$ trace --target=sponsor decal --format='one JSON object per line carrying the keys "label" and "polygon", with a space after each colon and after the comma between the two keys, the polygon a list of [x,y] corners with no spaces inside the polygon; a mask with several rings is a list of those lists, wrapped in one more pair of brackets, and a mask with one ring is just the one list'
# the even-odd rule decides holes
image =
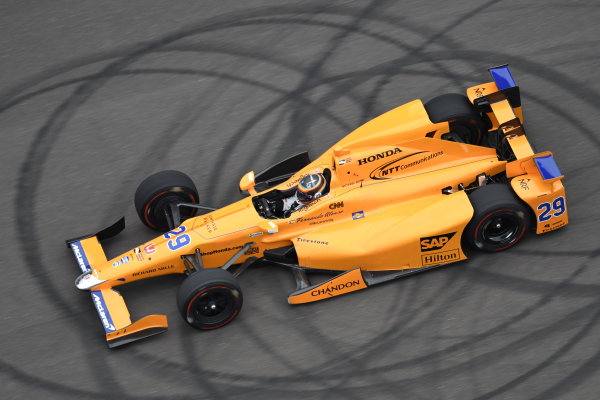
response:
{"label": "sponsor decal", "polygon": [[309,222],[309,225],[317,225],[332,222],[335,220],[331,219],[322,219],[324,220],[312,221],[314,222]]}
{"label": "sponsor decal", "polygon": [[343,201],[339,201],[341,202],[336,202],[329,204],[329,209],[333,209],[332,210],[339,208],[343,208],[344,206],[344,205]]}
{"label": "sponsor decal", "polygon": [[359,211],[357,212],[353,212],[352,215],[352,219],[355,220],[360,219],[365,217],[364,212],[365,211]]}
{"label": "sponsor decal", "polygon": [[136,254],[139,254],[141,251],[139,247],[137,247],[134,249],[134,253]]}
{"label": "sponsor decal", "polygon": [[311,295],[316,297],[317,296],[321,296],[325,295],[334,296],[336,292],[353,287],[360,284],[360,280],[354,280],[334,285],[328,285],[323,288],[318,288],[311,291]]}
{"label": "sponsor decal", "polygon": [[566,225],[565,221],[560,221],[553,223],[551,227],[549,224],[547,224],[545,225],[542,231],[542,233],[548,232],[562,227]]}
{"label": "sponsor decal", "polygon": [[203,222],[206,229],[209,234],[213,233],[213,232],[217,231],[218,228],[216,223],[212,215],[208,215],[203,218]]}
{"label": "sponsor decal", "polygon": [[249,234],[249,237],[254,237],[258,236],[263,235],[263,232],[261,231],[257,232],[256,232]]}
{"label": "sponsor decal", "polygon": [[286,187],[289,188],[294,187],[292,186],[297,186],[298,182],[304,178],[304,177],[308,175],[309,174],[301,174],[295,179],[286,183]]}
{"label": "sponsor decal", "polygon": [[232,247],[228,247],[205,252],[200,252],[201,256],[208,256],[224,252],[232,251],[241,249],[244,246],[236,246]]}
{"label": "sponsor decal", "polygon": [[362,185],[363,179],[362,179],[342,185],[342,188],[344,188],[357,184],[361,183]]}
{"label": "sponsor decal", "polygon": [[444,234],[433,236],[420,238],[421,252],[424,252],[438,250],[444,247],[457,232],[453,232],[451,233]]}
{"label": "sponsor decal", "polygon": [[485,88],[483,87],[477,87],[475,90],[476,97],[483,97],[484,95]]}
{"label": "sponsor decal", "polygon": [[329,242],[325,241],[320,241],[311,239],[297,238],[297,242],[301,242],[314,244],[325,245],[329,245]]}
{"label": "sponsor decal", "polygon": [[172,269],[174,268],[174,265],[164,265],[166,266],[161,266],[159,267],[146,270],[138,272],[132,274],[133,277],[149,274],[156,272],[161,271]]}
{"label": "sponsor decal", "polygon": [[70,245],[75,256],[78,264],[82,272],[85,272],[91,269],[91,268],[88,261],[84,251],[83,250],[81,246],[81,242],[77,241],[70,244]]}
{"label": "sponsor decal", "polygon": [[116,260],[118,261],[113,262],[112,265],[114,267],[116,267],[120,265],[120,261]]}
{"label": "sponsor decal", "polygon": [[298,212],[306,213],[306,212],[314,207],[322,201],[325,197],[329,197],[329,195],[328,195],[324,197],[318,197],[310,203],[299,209]]}
{"label": "sponsor decal", "polygon": [[106,332],[112,332],[116,330],[114,326],[113,322],[107,308],[101,292],[99,291],[92,291],[92,295],[93,301],[102,322],[104,326]]}
{"label": "sponsor decal", "polygon": [[448,251],[426,254],[421,256],[422,261],[422,265],[425,266],[440,264],[456,261],[460,259],[460,254],[458,249],[454,249]]}
{"label": "sponsor decal", "polygon": [[341,210],[337,210],[339,211],[330,211],[323,213],[321,213],[315,216],[305,217],[299,217],[293,220],[288,221],[288,224],[300,223],[301,222],[311,221],[318,220],[323,218],[327,218],[331,219],[334,215],[341,214],[345,211]]}
{"label": "sponsor decal", "polygon": [[351,159],[353,158],[349,157],[341,160],[339,160],[338,165],[343,165],[347,163],[349,163],[353,160]]}
{"label": "sponsor decal", "polygon": [[376,161],[377,160],[386,158],[398,153],[402,152],[402,150],[396,147],[393,149],[389,150],[366,157],[358,160],[359,166]]}
{"label": "sponsor decal", "polygon": [[525,179],[525,178],[518,180],[521,188],[524,190],[529,190],[528,182],[532,180],[529,178]]}
{"label": "sponsor decal", "polygon": [[410,157],[416,156],[417,154],[429,153],[425,151],[414,153],[397,158],[378,167],[373,170],[369,175],[371,179],[377,180],[381,180],[388,179],[394,174],[398,172],[420,164],[428,161],[432,159],[440,156],[444,154],[442,150],[438,152],[429,154],[422,157],[414,161],[410,162],[406,164],[396,165],[397,163]]}
{"label": "sponsor decal", "polygon": [[136,254],[135,253],[135,257],[138,261],[142,262],[140,261],[144,261],[144,255],[140,253]]}
{"label": "sponsor decal", "polygon": [[156,252],[156,249],[154,243],[150,243],[144,246],[144,253],[148,255],[150,255]]}
{"label": "sponsor decal", "polygon": [[125,256],[120,259],[120,260],[122,264],[125,264],[132,260],[131,259],[129,256]]}
{"label": "sponsor decal", "polygon": [[259,250],[259,248],[257,247],[251,247],[243,254],[247,255],[258,254]]}

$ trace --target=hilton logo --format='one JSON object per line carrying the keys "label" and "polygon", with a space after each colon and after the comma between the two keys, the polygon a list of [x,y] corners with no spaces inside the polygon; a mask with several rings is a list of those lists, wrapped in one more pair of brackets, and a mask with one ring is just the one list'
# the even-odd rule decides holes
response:
{"label": "hilton logo", "polygon": [[428,266],[448,263],[460,260],[460,255],[458,249],[454,249],[447,251],[441,252],[424,255],[421,256],[422,260],[422,266]]}

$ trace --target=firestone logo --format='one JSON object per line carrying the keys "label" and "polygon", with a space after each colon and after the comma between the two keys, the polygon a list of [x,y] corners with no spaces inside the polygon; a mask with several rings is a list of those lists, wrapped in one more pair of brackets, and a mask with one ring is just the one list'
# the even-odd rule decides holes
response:
{"label": "firestone logo", "polygon": [[365,164],[381,159],[383,159],[398,153],[402,152],[402,150],[396,147],[392,150],[389,150],[366,157],[358,160],[359,166]]}
{"label": "firestone logo", "polygon": [[115,331],[115,327],[112,325],[107,316],[104,309],[102,301],[98,295],[94,294],[92,294],[94,302],[99,314],[105,328],[106,329],[110,331]]}

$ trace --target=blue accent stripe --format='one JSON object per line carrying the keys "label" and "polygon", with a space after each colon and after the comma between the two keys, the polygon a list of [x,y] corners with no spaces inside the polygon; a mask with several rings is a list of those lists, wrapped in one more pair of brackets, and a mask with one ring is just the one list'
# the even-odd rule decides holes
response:
{"label": "blue accent stripe", "polygon": [[517,86],[507,65],[493,68],[489,70],[499,90],[503,90]]}
{"label": "blue accent stripe", "polygon": [[77,262],[82,272],[86,272],[92,269],[91,268],[88,260],[82,245],[80,241],[70,243],[70,246],[75,256]]}
{"label": "blue accent stripe", "polygon": [[552,155],[549,155],[541,157],[535,157],[534,160],[541,174],[543,179],[546,180],[556,178],[562,176],[562,175]]}
{"label": "blue accent stripe", "polygon": [[96,308],[106,333],[114,332],[116,330],[112,319],[107,306],[104,299],[101,291],[90,291],[92,298],[94,304]]}

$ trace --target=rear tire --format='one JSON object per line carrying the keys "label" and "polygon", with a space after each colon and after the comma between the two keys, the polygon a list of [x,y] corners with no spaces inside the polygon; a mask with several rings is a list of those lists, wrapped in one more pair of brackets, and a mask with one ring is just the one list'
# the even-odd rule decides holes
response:
{"label": "rear tire", "polygon": [[438,123],[448,121],[449,123],[450,132],[457,134],[464,143],[478,145],[480,142],[485,131],[485,125],[479,113],[475,111],[474,107],[466,96],[459,94],[445,94],[434,98],[423,105],[424,106],[430,119],[433,123]]}
{"label": "rear tire", "polygon": [[230,323],[237,315],[242,308],[243,300],[242,292],[234,277],[228,272],[219,268],[201,270],[193,273],[184,280],[177,293],[177,302],[178,308],[183,318],[188,324],[197,329],[204,330],[216,329]]}
{"label": "rear tire", "polygon": [[[171,204],[184,203],[198,203],[198,192],[192,180],[185,174],[181,172],[172,170],[166,170],[154,174],[145,179],[138,187],[135,194],[134,201],[136,210],[141,221],[147,226],[153,229],[164,232],[170,229],[165,214],[165,210],[169,210]],[[180,209],[181,217],[182,221],[194,216],[197,210],[194,208],[186,207]]]}
{"label": "rear tire", "polygon": [[522,238],[529,227],[530,219],[530,211],[514,193],[508,185],[502,184],[490,184],[477,189],[470,194],[469,198],[474,209],[474,214],[463,234],[463,241],[471,247],[482,251],[493,252],[505,250],[517,244]]}

